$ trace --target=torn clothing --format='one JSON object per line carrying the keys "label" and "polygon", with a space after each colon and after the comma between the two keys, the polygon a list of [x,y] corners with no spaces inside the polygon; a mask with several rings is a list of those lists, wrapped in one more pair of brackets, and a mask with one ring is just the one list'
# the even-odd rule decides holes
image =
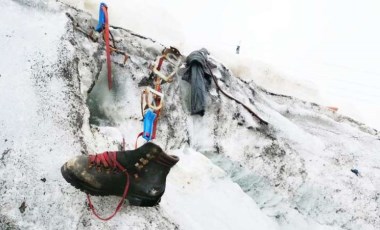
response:
{"label": "torn clothing", "polygon": [[205,103],[206,98],[207,88],[211,83],[211,75],[210,70],[208,66],[207,55],[209,54],[206,49],[202,49],[197,51],[193,51],[186,59],[186,67],[184,75],[182,79],[190,83],[191,85],[191,115],[198,114],[203,116],[205,111],[206,101]]}

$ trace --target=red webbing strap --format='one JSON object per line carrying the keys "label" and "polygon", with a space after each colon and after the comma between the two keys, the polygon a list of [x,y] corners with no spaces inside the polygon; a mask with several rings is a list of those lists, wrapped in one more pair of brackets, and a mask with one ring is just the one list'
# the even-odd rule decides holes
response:
{"label": "red webbing strap", "polygon": [[139,133],[136,139],[135,145],[135,149],[137,149],[137,144],[138,138],[142,136],[144,132],[140,132],[142,133]]}
{"label": "red webbing strap", "polygon": [[[157,125],[160,113],[160,110],[156,111],[155,110],[156,115],[157,115],[154,121],[153,128],[152,136],[152,140],[156,138],[156,135]],[[158,71],[160,71],[164,60],[165,60],[165,56],[162,56],[159,60],[157,68]],[[161,92],[161,87],[159,83],[155,88],[156,91]],[[157,97],[155,100],[156,106],[158,106],[160,105],[160,101]],[[157,79],[157,76],[156,77]]]}
{"label": "red webbing strap", "polygon": [[112,88],[112,81],[111,62],[110,55],[111,49],[110,51],[109,34],[109,26],[107,9],[104,5],[102,8],[105,16],[105,20],[104,37],[106,45],[106,53],[108,76],[108,85],[110,91]]}
{"label": "red webbing strap", "polygon": [[158,67],[157,65],[157,70],[160,71],[164,60],[165,58],[163,55],[159,60]]}
{"label": "red webbing strap", "polygon": [[[157,138],[156,137],[157,126],[160,114],[161,109],[156,111],[155,111],[157,116],[156,117],[154,121],[153,127],[152,138],[153,139]],[[159,106],[161,102],[160,99],[156,98],[155,100],[156,106]],[[160,85],[156,85],[156,86],[155,90],[159,92],[161,92],[161,87]]]}
{"label": "red webbing strap", "polygon": [[160,115],[160,110],[158,110],[157,112],[156,110],[156,115],[157,115],[154,121],[152,135],[152,139],[155,139],[156,137],[156,133],[158,120]]}

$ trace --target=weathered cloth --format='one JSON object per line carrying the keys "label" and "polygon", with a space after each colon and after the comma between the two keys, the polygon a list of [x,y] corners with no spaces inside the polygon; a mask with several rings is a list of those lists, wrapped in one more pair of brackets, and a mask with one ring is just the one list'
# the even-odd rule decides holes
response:
{"label": "weathered cloth", "polygon": [[191,115],[198,114],[202,116],[204,115],[206,103],[205,103],[207,88],[211,83],[211,75],[210,71],[208,67],[207,56],[209,54],[206,49],[202,49],[197,51],[193,51],[186,59],[186,68],[182,79],[190,83],[191,85]]}

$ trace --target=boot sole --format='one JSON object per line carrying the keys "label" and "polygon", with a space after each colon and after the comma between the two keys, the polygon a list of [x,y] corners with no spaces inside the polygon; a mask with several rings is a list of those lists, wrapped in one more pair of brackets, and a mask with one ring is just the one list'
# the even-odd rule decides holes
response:
{"label": "boot sole", "polygon": [[[87,193],[93,196],[108,196],[112,195],[117,196],[122,196],[120,195],[110,194],[101,190],[92,187],[79,180],[74,177],[72,177],[68,171],[64,170],[64,166],[62,166],[61,169],[61,173],[65,180],[74,187],[85,193]],[[126,198],[129,202],[130,205],[144,207],[150,207],[158,205],[161,200],[161,196],[157,199],[150,199],[133,194],[128,194]]]}

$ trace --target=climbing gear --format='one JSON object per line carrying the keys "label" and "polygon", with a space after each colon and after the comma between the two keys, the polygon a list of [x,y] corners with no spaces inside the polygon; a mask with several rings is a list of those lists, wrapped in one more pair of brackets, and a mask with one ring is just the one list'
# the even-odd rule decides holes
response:
{"label": "climbing gear", "polygon": [[112,80],[111,61],[110,53],[111,51],[110,47],[109,30],[108,9],[107,5],[103,3],[101,3],[99,9],[99,21],[96,30],[98,32],[103,32],[104,39],[106,47],[106,55],[107,69],[108,87],[110,91],[112,88]]}
{"label": "climbing gear", "polygon": [[[129,59],[129,55],[125,52],[115,48],[112,46],[110,46],[111,52],[115,52],[116,53],[124,56],[123,64],[125,65],[128,59]],[[110,34],[112,34],[111,31]]]}
{"label": "climbing gear", "polygon": [[146,141],[150,141],[155,139],[157,127],[157,123],[160,111],[164,103],[164,95],[160,92],[153,89],[147,86],[141,93],[141,111],[143,118],[143,125],[144,131],[137,136],[135,146],[137,149],[137,140],[141,135]]}
{"label": "climbing gear", "polygon": [[101,3],[99,9],[99,17],[98,24],[95,29],[98,32],[102,32],[104,30],[107,23],[107,11],[104,11],[103,8],[107,9],[108,8],[106,4],[105,3]]}
{"label": "climbing gear", "polygon": [[78,22],[68,13],[66,13],[66,15],[72,22],[75,29],[77,29],[77,30],[85,35],[94,42],[98,41],[97,40],[97,37],[93,35],[92,30],[88,31],[80,26]]}
{"label": "climbing gear", "polygon": [[153,131],[155,118],[157,117],[156,113],[154,113],[152,109],[148,109],[145,113],[144,118],[144,129],[142,137],[147,141],[153,140],[152,139]]}
{"label": "climbing gear", "polygon": [[[138,135],[136,139],[135,145],[137,148],[137,140],[141,135],[146,141],[150,141],[156,138],[157,126],[160,115],[160,113],[164,103],[164,95],[161,90],[161,85],[163,80],[167,82],[172,82],[173,78],[182,62],[182,56],[178,49],[171,47],[170,48],[166,48],[162,51],[162,55],[156,58],[155,64],[150,68],[152,69],[151,78],[153,78],[154,89],[148,87],[143,90],[141,94],[141,111],[143,119],[144,125],[144,131]],[[170,74],[166,75],[162,72],[162,68],[164,61],[165,61],[174,68]]]}
{"label": "climbing gear", "polygon": [[[161,56],[157,57],[157,58],[153,67],[152,68],[152,72],[163,80],[167,82],[171,82],[173,79],[173,77],[177,72],[182,62],[182,56],[178,50],[179,49],[173,48],[175,47],[171,47],[169,48],[165,48],[163,51]],[[165,61],[173,67],[173,69],[170,74],[165,75],[161,70],[164,61]]]}
{"label": "climbing gear", "polygon": [[[116,53],[124,56],[124,60],[123,63],[125,64],[129,57],[129,55],[125,52],[120,50],[116,47],[115,40],[109,28],[108,8],[105,3],[101,3],[99,9],[99,19],[98,24],[95,29],[96,32],[103,32],[103,38],[105,43],[107,70],[108,87],[110,91],[112,88],[112,81],[111,58],[111,51]],[[66,13],[67,16],[72,20],[74,27],[79,31],[84,34],[93,41],[96,42],[98,41],[98,37],[94,31],[92,30],[88,32],[85,29],[81,28],[74,18],[70,14]],[[112,46],[110,43],[112,40]]]}
{"label": "climbing gear", "polygon": [[[160,110],[162,107],[164,100],[164,95],[160,92],[151,88],[152,87],[146,87],[146,89],[142,91],[141,98],[141,109],[148,107],[155,111]],[[144,105],[145,102],[145,107]]]}
{"label": "climbing gear", "polygon": [[[131,205],[148,207],[153,206],[158,204],[165,190],[166,184],[166,178],[171,169],[179,160],[178,156],[171,155],[167,155],[159,146],[149,142],[137,149],[128,151],[106,152],[94,155],[81,155],[74,158],[65,163],[61,168],[61,172],[66,181],[75,187],[87,193],[88,204],[95,216],[102,220],[109,220],[120,210],[126,198]],[[107,218],[103,218],[96,212],[89,195],[100,196],[106,196],[110,195],[121,196],[121,199],[116,208],[115,212]]]}
{"label": "climbing gear", "polygon": [[[112,88],[112,76],[111,63],[111,59],[110,55],[111,51],[124,55],[124,64],[125,64],[129,57],[126,52],[125,52],[118,50],[115,44],[115,39],[114,39],[112,34],[109,29],[108,7],[105,3],[101,3],[99,9],[99,19],[97,27],[94,29],[98,32],[103,32],[103,37],[105,42],[106,48],[106,53],[107,71],[108,87],[110,91]],[[110,45],[110,38],[109,36],[113,37],[112,38],[113,46]]]}
{"label": "climbing gear", "polygon": [[241,105],[254,117],[258,120],[259,120],[260,124],[268,125],[268,122],[264,120],[260,117],[254,112],[253,112],[251,108],[250,108],[242,102],[239,100],[235,98],[231,95],[227,93],[219,86],[218,81],[214,75],[213,74],[211,68],[207,65],[208,68],[210,72],[214,82],[218,89],[219,90],[228,98],[235,101],[236,102]]}
{"label": "climbing gear", "polygon": [[[94,30],[87,31],[87,30],[81,27],[80,26],[78,22],[68,13],[66,13],[67,17],[72,21],[75,29],[82,33],[94,42],[98,42],[98,36],[95,32],[94,34]],[[110,48],[111,52],[115,52],[116,53],[124,56],[124,61],[123,63],[125,64],[129,57],[129,56],[126,52],[122,51],[116,47],[115,40],[110,30],[109,33],[111,38],[112,44],[112,46],[110,43]],[[110,24],[109,26],[111,27]]]}
{"label": "climbing gear", "polygon": [[[156,119],[154,121],[153,128],[152,139],[154,139],[156,138],[156,134],[158,121],[161,111],[161,109],[164,103],[163,98],[164,98],[162,93],[162,97],[156,94],[156,96],[154,98],[155,103],[156,107],[157,108],[158,108],[155,112],[157,115]],[[161,92],[161,85],[155,85],[156,91],[157,92]]]}

